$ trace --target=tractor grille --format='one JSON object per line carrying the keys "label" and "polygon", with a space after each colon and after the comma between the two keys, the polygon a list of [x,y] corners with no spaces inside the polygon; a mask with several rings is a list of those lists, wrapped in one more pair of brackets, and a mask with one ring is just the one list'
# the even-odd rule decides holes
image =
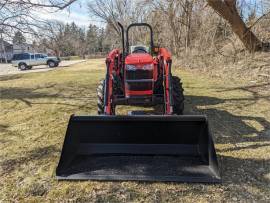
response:
{"label": "tractor grille", "polygon": [[153,70],[145,70],[141,69],[138,69],[134,70],[127,70],[126,73],[126,79],[129,80],[147,79],[153,79]]}
{"label": "tractor grille", "polygon": [[148,81],[146,82],[126,82],[126,88],[131,91],[139,91],[152,90],[152,85],[153,85],[152,81]]}

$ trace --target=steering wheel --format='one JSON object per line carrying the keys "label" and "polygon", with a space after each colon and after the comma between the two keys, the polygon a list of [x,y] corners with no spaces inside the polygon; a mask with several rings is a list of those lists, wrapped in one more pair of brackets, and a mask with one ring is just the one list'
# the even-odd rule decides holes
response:
{"label": "steering wheel", "polygon": [[132,52],[135,53],[147,53],[147,51],[143,48],[139,48],[137,49],[136,49]]}

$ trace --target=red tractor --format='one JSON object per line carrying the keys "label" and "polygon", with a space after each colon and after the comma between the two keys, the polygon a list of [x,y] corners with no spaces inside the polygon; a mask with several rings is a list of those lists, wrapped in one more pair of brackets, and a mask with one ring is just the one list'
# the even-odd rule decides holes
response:
{"label": "red tractor", "polygon": [[[179,78],[172,75],[171,70],[172,63],[171,54],[164,48],[156,48],[153,43],[153,34],[151,26],[145,23],[133,24],[128,27],[126,33],[126,42],[123,26],[119,23],[122,33],[123,52],[117,49],[110,52],[106,60],[107,70],[106,79],[101,82],[97,89],[98,97],[98,115],[72,115],[69,121],[59,163],[55,173],[58,180],[116,180],[161,181],[194,182],[202,182],[219,183],[221,179],[214,145],[206,116],[202,115],[182,115],[184,108],[183,88]],[[130,115],[120,115],[114,116],[116,105],[163,106],[163,115],[144,115],[140,112],[134,112]],[[144,45],[134,46],[129,46],[129,30],[135,26],[147,26],[150,30],[150,49]]]}
{"label": "red tractor", "polygon": [[[184,98],[182,84],[180,80],[177,76],[172,76],[171,70],[172,64],[172,60],[170,52],[167,49],[155,47],[153,41],[153,31],[151,25],[144,23],[138,23],[132,24],[127,28],[126,35],[126,44],[125,41],[125,36],[123,26],[119,23],[122,33],[122,42],[123,50],[115,49],[110,52],[106,60],[107,72],[105,80],[101,81],[97,89],[98,101],[98,114],[114,115],[115,113],[116,105],[138,105],[149,106],[164,105],[163,114],[169,115],[174,114],[179,115],[183,114],[184,106]],[[149,28],[150,32],[150,50],[148,47],[140,45],[130,47],[129,40],[129,33],[131,28],[137,26],[144,26]]]}

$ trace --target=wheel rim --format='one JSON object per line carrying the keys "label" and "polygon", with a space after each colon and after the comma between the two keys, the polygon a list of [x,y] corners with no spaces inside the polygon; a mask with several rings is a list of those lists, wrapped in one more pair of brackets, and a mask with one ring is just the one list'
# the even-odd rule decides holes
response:
{"label": "wheel rim", "polygon": [[49,62],[49,66],[52,67],[54,66],[54,63],[53,62]]}
{"label": "wheel rim", "polygon": [[25,70],[26,68],[27,67],[23,64],[21,64],[20,69]]}

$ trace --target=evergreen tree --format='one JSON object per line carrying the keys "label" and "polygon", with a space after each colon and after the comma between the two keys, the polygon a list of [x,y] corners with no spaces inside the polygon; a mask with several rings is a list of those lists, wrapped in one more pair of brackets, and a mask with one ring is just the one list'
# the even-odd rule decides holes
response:
{"label": "evergreen tree", "polygon": [[86,39],[87,43],[87,49],[88,53],[92,53],[90,54],[97,52],[99,47],[98,46],[99,42],[98,44],[99,39],[98,34],[98,30],[99,28],[95,25],[90,24],[88,28]]}
{"label": "evergreen tree", "polygon": [[14,36],[13,39],[13,44],[22,44],[26,42],[26,40],[22,33],[19,31],[17,31]]}

